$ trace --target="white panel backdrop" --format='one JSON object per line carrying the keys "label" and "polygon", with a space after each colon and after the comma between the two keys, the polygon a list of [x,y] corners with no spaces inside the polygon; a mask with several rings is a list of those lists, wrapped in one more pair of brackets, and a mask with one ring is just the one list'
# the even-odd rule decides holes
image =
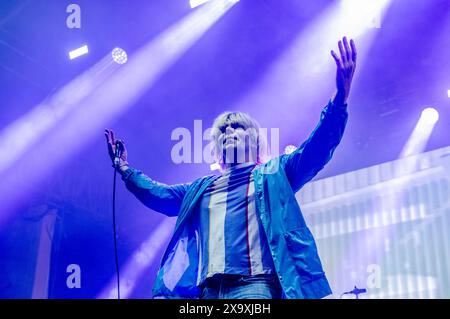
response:
{"label": "white panel backdrop", "polygon": [[322,261],[334,293],[330,298],[340,298],[343,292],[352,290],[354,286],[367,289],[367,293],[360,295],[360,298],[450,298],[450,146],[429,152],[328,178],[314,181],[306,185],[297,195],[309,227],[315,236]]}

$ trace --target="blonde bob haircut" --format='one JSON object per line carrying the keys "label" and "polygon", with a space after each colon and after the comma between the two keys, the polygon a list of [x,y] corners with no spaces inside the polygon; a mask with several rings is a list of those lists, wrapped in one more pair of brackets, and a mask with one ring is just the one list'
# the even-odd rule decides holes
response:
{"label": "blonde bob haircut", "polygon": [[[221,151],[221,146],[219,143],[219,136],[224,133],[227,127],[230,126],[234,128],[239,127],[245,129],[246,135],[246,143],[249,142],[256,144],[257,157],[256,161],[258,164],[265,162],[267,154],[266,149],[267,144],[265,135],[261,133],[262,131],[258,122],[252,118],[249,114],[242,112],[232,112],[228,111],[220,114],[214,121],[211,132],[211,140],[214,142],[212,152],[214,158],[219,165],[223,168],[223,155]],[[250,139],[247,140],[247,135]]]}

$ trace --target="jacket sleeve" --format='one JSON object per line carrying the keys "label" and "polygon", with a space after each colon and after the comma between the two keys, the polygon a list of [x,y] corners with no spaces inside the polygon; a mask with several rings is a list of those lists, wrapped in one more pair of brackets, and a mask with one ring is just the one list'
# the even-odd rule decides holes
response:
{"label": "jacket sleeve", "polygon": [[122,178],[128,190],[136,196],[143,204],[151,209],[168,216],[177,216],[178,214],[184,197],[190,184],[186,183],[182,184],[167,185],[153,180],[140,171],[133,168],[129,168],[124,172],[122,174]]}
{"label": "jacket sleeve", "polygon": [[346,125],[348,116],[347,109],[347,105],[335,105],[330,101],[326,107],[322,110],[319,122],[306,141],[292,153],[280,156],[280,162],[284,169],[288,178],[290,184],[294,192],[298,191],[320,171],[328,162],[331,158],[335,149],[340,142]]}

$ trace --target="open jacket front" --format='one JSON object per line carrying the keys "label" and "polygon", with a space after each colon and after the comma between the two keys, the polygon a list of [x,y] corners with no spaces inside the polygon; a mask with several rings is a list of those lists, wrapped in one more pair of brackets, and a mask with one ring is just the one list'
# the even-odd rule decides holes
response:
{"label": "open jacket front", "polygon": [[[267,238],[272,257],[285,298],[322,298],[332,293],[321,264],[314,239],[306,224],[294,194],[316,175],[331,158],[334,151],[342,138],[348,115],[346,105],[335,105],[330,102],[322,111],[319,123],[306,141],[293,153],[282,155],[256,167],[253,172],[254,176],[256,211]],[[200,239],[198,231],[198,219],[196,207],[204,191],[220,175],[212,175],[200,178],[189,184],[167,185],[154,181],[136,169],[130,168],[121,175],[128,189],[142,202],[148,207],[169,216],[178,216],[173,235],[164,254],[153,288],[153,298],[199,298],[201,292],[196,282],[198,272]]]}

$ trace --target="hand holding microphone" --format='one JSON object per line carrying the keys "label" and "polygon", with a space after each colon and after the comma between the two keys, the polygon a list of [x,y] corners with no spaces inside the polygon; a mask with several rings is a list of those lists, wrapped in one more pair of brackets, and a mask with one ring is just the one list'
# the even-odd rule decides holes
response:
{"label": "hand holding microphone", "polygon": [[125,171],[128,167],[127,155],[127,151],[125,147],[125,143],[121,140],[115,139],[113,130],[105,129],[105,135],[107,143],[109,155],[113,163],[113,167],[114,167],[120,171]]}
{"label": "hand holding microphone", "polygon": [[121,146],[122,145],[119,140],[116,140],[115,145],[115,152],[114,163],[115,167],[119,167],[120,163],[120,157],[122,153]]}

